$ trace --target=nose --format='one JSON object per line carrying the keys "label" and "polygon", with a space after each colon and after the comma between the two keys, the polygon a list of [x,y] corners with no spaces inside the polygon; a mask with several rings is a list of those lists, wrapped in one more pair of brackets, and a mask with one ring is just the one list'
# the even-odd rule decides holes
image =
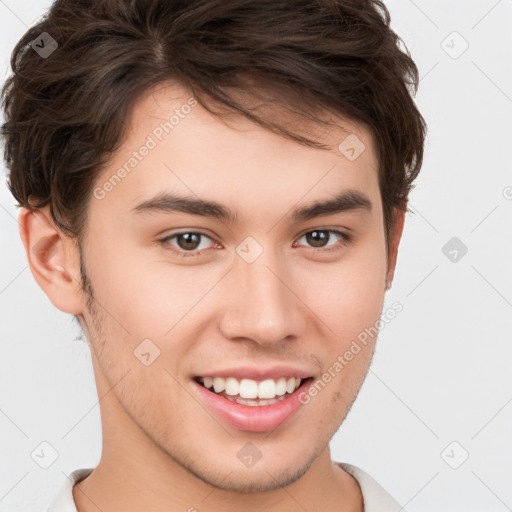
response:
{"label": "nose", "polygon": [[219,326],[224,336],[229,339],[248,339],[262,346],[272,346],[286,340],[300,337],[304,331],[308,310],[301,297],[300,276],[295,274],[290,266],[286,266],[277,256],[266,250],[253,262],[249,263],[242,258],[235,257],[234,266],[223,291],[226,295],[225,307],[222,312]]}

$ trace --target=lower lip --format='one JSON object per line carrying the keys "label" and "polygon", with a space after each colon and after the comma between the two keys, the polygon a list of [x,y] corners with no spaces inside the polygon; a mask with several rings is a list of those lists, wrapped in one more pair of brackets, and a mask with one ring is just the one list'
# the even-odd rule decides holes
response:
{"label": "lower lip", "polygon": [[290,420],[301,407],[303,405],[300,400],[301,395],[306,392],[309,387],[312,383],[314,379],[310,378],[304,381],[292,394],[288,395],[285,399],[270,405],[260,406],[248,406],[235,403],[209,390],[194,380],[192,380],[193,385],[200,397],[207,407],[213,411],[215,415],[228,424],[240,430],[255,432],[263,432],[273,430],[285,422]]}

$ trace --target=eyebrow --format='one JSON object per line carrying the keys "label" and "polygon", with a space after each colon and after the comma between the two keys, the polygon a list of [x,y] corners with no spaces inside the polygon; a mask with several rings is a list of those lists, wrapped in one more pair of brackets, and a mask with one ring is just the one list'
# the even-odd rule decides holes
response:
{"label": "eyebrow", "polygon": [[[130,210],[136,214],[147,213],[166,213],[179,212],[213,218],[232,223],[238,222],[238,215],[227,207],[215,201],[168,193],[160,193],[155,196],[144,201]],[[331,198],[317,201],[300,208],[294,208],[288,216],[293,223],[303,222],[320,216],[360,210],[371,213],[372,204],[368,196],[357,190],[346,190]]]}

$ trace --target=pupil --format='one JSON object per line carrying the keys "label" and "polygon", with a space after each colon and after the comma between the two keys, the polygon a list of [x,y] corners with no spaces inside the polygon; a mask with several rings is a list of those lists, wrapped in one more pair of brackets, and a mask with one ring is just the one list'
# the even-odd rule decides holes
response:
{"label": "pupil", "polygon": [[323,246],[322,242],[326,242],[328,240],[329,236],[327,232],[325,231],[313,231],[305,235],[308,237],[308,243],[316,247],[321,247]]}
{"label": "pupil", "polygon": [[[200,235],[197,233],[184,233],[178,235],[178,243],[181,249],[196,249],[200,242]],[[185,244],[179,242],[183,240],[185,239]]]}

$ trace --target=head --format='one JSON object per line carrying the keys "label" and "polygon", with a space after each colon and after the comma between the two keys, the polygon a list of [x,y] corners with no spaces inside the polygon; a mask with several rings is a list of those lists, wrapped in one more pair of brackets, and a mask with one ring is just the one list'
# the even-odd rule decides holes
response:
{"label": "head", "polygon": [[[386,290],[392,280],[409,194],[422,163],[425,124],[411,97],[418,84],[417,68],[391,27],[388,11],[380,1],[306,0],[276,3],[272,0],[198,1],[57,0],[42,21],[27,31],[13,51],[12,74],[3,88],[5,154],[11,191],[20,206],[20,231],[33,275],[54,305],[78,319],[90,345],[98,388],[112,394],[102,405],[102,417],[146,437],[147,442],[206,482],[228,490],[268,490],[303,475],[323,450],[348,413],[368,370],[376,339],[375,331],[340,370],[332,369],[362,332],[379,322]],[[331,369],[332,378],[293,416],[270,431],[237,428],[216,420],[196,396],[197,377],[236,367],[266,368],[284,364],[306,372],[316,383]],[[236,455],[249,439],[259,447],[263,459],[249,472]],[[29,44],[45,31],[59,46],[44,58]],[[309,433],[309,442],[298,448],[294,437]],[[104,431],[104,443],[116,443],[113,430]]]}

